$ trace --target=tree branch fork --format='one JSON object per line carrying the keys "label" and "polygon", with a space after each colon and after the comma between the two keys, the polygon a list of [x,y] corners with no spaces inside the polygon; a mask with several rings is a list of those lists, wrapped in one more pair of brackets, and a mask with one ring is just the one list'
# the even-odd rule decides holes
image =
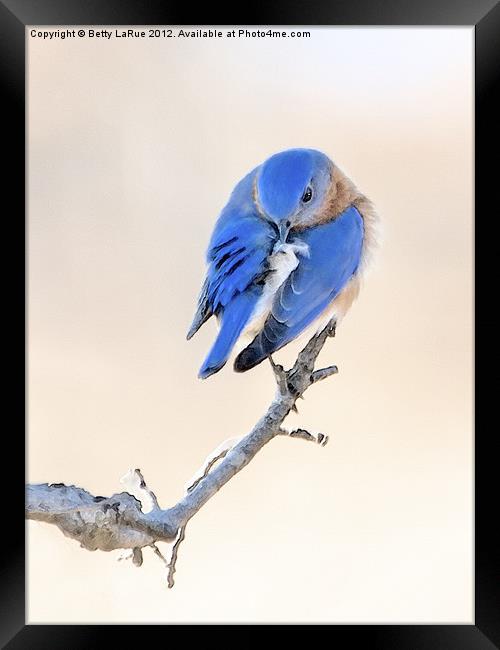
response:
{"label": "tree branch fork", "polygon": [[[315,370],[317,358],[327,339],[335,335],[335,322],[331,321],[321,332],[313,336],[299,354],[293,366],[288,371],[270,359],[277,385],[275,397],[264,415],[247,435],[227,440],[211,453],[196,476],[190,481],[182,499],[172,507],[162,509],[154,492],[148,487],[140,470],[131,470],[121,480],[127,490],[108,497],[94,496],[83,488],[60,483],[27,485],[25,518],[55,524],[66,536],[76,540],[84,549],[107,551],[122,549],[128,550],[133,563],[140,567],[142,563],[142,549],[150,546],[166,566],[168,587],[172,587],[178,550],[184,538],[187,523],[213,495],[250,462],[262,447],[275,437],[281,435],[313,442],[323,446],[328,442],[328,436],[321,433],[315,435],[304,429],[289,431],[281,425],[291,410],[297,411],[296,403],[309,387],[337,373],[337,366],[331,366]],[[166,560],[156,545],[158,541],[173,543],[170,560]]]}

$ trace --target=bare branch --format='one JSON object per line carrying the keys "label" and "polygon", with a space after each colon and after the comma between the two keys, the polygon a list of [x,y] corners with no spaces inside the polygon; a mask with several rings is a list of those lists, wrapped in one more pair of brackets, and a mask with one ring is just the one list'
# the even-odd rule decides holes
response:
{"label": "bare branch", "polygon": [[241,439],[241,437],[235,437],[228,439],[222,443],[214,450],[211,453],[205,460],[200,470],[198,470],[188,483],[186,489],[186,493],[192,491],[199,483],[202,479],[206,477],[214,465],[220,460],[226,456],[230,449],[232,449]]}
{"label": "bare branch", "polygon": [[332,366],[326,367],[322,369],[314,371],[311,378],[313,384],[323,380],[333,375],[338,373],[338,368],[334,365]]}
{"label": "bare branch", "polygon": [[283,435],[294,438],[298,438],[318,444],[321,446],[326,446],[330,437],[322,433],[313,434],[306,430],[301,428],[299,428],[289,432],[281,428],[280,435]]}
{"label": "bare branch", "polygon": [[[217,447],[207,458],[201,469],[190,482],[186,490],[187,493],[191,492],[203,479],[207,477],[210,471],[219,460],[222,460],[241,438],[230,438]],[[172,588],[175,584],[174,577],[180,544],[184,541],[187,522],[179,528],[177,539],[173,546],[170,560],[167,564],[168,571],[167,576],[167,580],[168,588]]]}
{"label": "bare branch", "polygon": [[140,501],[125,491],[107,498],[93,495],[81,488],[59,484],[36,484],[27,486],[26,518],[54,524],[67,536],[79,541],[82,547],[92,550],[109,551],[119,549],[132,549],[147,546],[156,541],[173,541],[177,535],[177,527],[171,527],[168,521],[159,516],[162,510],[142,513]]}
{"label": "bare branch", "polygon": [[274,373],[277,385],[279,389],[281,394],[286,394],[288,389],[287,382],[287,373],[284,369],[283,366],[275,363],[271,355],[268,356],[272,369]]}
{"label": "bare branch", "polygon": [[185,539],[185,532],[187,524],[181,526],[179,530],[178,537],[174,544],[172,551],[170,562],[168,564],[168,569],[167,580],[168,588],[172,588],[175,584],[174,579],[174,574],[176,570],[176,564],[178,556],[178,552],[180,545]]}
{"label": "bare branch", "polygon": [[119,481],[126,487],[128,492],[137,498],[142,503],[142,512],[149,512],[160,508],[156,495],[148,487],[140,470],[136,469],[134,470],[129,470]]}
{"label": "bare branch", "polygon": [[122,480],[131,492],[121,492],[110,497],[94,496],[82,488],[60,484],[44,484],[28,485],[26,495],[26,518],[54,524],[67,536],[79,541],[82,547],[93,550],[109,551],[119,549],[131,549],[133,562],[140,567],[142,563],[142,548],[149,546],[166,563],[165,559],[155,544],[159,541],[174,542],[171,558],[168,564],[168,586],[172,587],[179,547],[185,536],[185,528],[190,518],[236,474],[243,469],[268,442],[278,435],[286,435],[312,441],[324,446],[329,438],[323,434],[314,435],[302,428],[288,433],[281,425],[291,410],[296,410],[296,402],[311,385],[337,373],[336,365],[314,371],[316,360],[328,337],[336,335],[333,321],[318,334],[314,335],[299,354],[292,368],[286,371],[271,360],[278,386],[276,396],[263,416],[246,436],[225,441],[207,459],[179,502],[170,508],[161,509],[155,494],[148,487],[140,470],[130,471]]}
{"label": "bare branch", "polygon": [[166,566],[168,567],[168,562],[167,560],[161,552],[159,548],[158,548],[156,544],[152,543],[151,546],[153,549],[155,553],[162,561],[165,565]]}
{"label": "bare branch", "polygon": [[143,562],[143,556],[142,551],[140,548],[136,547],[132,550],[132,560],[134,565],[139,567],[142,566]]}

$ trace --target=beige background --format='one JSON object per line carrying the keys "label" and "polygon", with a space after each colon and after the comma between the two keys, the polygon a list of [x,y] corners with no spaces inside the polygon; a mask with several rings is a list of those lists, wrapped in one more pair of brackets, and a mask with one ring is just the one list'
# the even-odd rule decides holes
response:
{"label": "beige background", "polygon": [[[28,481],[74,483],[104,496],[120,490],[119,478],[130,468],[139,466],[164,505],[172,504],[206,455],[225,438],[247,432],[275,392],[267,364],[240,376],[228,367],[204,383],[196,375],[216,328],[210,321],[190,343],[185,340],[204,272],[203,254],[215,220],[236,181],[273,152],[295,146],[317,147],[328,153],[375,203],[384,221],[384,244],[360,297],[321,356],[325,363],[338,363],[341,374],[311,390],[289,422],[332,435],[326,448],[286,439],[275,440],[192,520],[180,555],[175,589],[167,591],[161,562],[149,552],[141,569],[116,561],[117,553],[88,553],[51,526],[28,523],[28,622],[314,621],[337,622],[471,622],[473,618],[472,507],[472,91],[473,33],[471,29],[316,29],[309,40],[29,40],[29,380]],[[277,356],[290,361],[297,346]]]}

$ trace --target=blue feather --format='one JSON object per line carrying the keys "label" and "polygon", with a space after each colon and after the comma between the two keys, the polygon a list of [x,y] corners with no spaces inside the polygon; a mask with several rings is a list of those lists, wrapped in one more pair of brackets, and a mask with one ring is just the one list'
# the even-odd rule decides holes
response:
{"label": "blue feather", "polygon": [[255,307],[256,301],[259,299],[254,295],[256,291],[248,291],[235,297],[224,311],[221,318],[219,333],[199,372],[199,377],[204,379],[221,369],[226,362],[231,350],[249,319]]}
{"label": "blue feather", "polygon": [[297,243],[296,253],[298,264],[271,297],[272,307],[262,329],[251,344],[235,360],[235,370],[246,371],[295,338],[318,317],[343,289],[357,270],[360,260],[364,234],[362,217],[353,205],[327,223],[321,223],[321,211],[332,182],[332,163],[323,153],[309,149],[291,149],[272,156],[242,179],[236,186],[215,225],[206,256],[208,267],[194,319],[188,334],[188,339],[214,314],[221,325],[219,334],[200,370],[199,377],[207,377],[220,369],[226,362],[236,341],[252,317],[263,293],[268,274],[277,271],[276,258],[271,258],[279,238],[285,244]]}
{"label": "blue feather", "polygon": [[206,279],[201,293],[195,318],[188,334],[189,339],[212,314],[219,316],[220,328],[217,338],[200,371],[199,376],[204,378],[218,371],[225,363],[233,346],[249,319],[262,293],[262,286],[258,280],[265,273],[268,258],[276,241],[276,233],[272,226],[259,215],[253,201],[253,183],[254,171],[239,182],[216,223],[207,252],[208,271]]}
{"label": "blue feather", "polygon": [[259,177],[259,196],[262,203],[267,206],[270,216],[276,220],[280,220],[293,211],[311,178],[317,158],[317,153],[312,150],[296,149],[290,149],[285,154],[281,153],[271,157],[263,164],[261,173]]}
{"label": "blue feather", "polygon": [[309,256],[299,255],[299,263],[297,267],[278,290],[274,298],[271,311],[262,330],[247,348],[240,353],[235,362],[235,370],[244,371],[258,364],[265,358],[291,341],[310,325],[335,298],[345,286],[357,269],[360,261],[363,238],[363,221],[357,209],[351,206],[333,221],[307,230],[299,234],[298,238],[309,246]]}

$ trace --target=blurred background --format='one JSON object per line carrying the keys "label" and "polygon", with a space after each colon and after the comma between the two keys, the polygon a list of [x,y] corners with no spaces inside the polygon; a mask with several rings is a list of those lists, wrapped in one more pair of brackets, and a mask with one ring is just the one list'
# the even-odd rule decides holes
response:
{"label": "blurred background", "polygon": [[[156,622],[473,622],[472,238],[473,192],[473,30],[468,28],[312,29],[309,39],[75,39],[44,41],[28,37],[28,228],[29,389],[27,481],[75,483],[98,495],[121,491],[120,478],[129,468],[139,467],[164,507],[177,502],[189,477],[221,441],[248,431],[265,410],[276,389],[268,363],[240,376],[228,366],[207,381],[197,380],[197,371],[217,331],[211,320],[190,343],[185,340],[204,274],[204,254],[214,222],[237,180],[273,153],[289,147],[313,147],[325,151],[374,202],[383,221],[383,244],[359,298],[320,357],[324,364],[338,364],[339,375],[311,389],[287,423],[331,435],[327,448],[284,438],[274,440],[191,521],[179,557],[175,589],[167,590],[163,564],[147,550],[142,568],[116,561],[119,553],[88,552],[51,525],[28,522],[28,622]],[[275,357],[289,364],[302,340]]]}

